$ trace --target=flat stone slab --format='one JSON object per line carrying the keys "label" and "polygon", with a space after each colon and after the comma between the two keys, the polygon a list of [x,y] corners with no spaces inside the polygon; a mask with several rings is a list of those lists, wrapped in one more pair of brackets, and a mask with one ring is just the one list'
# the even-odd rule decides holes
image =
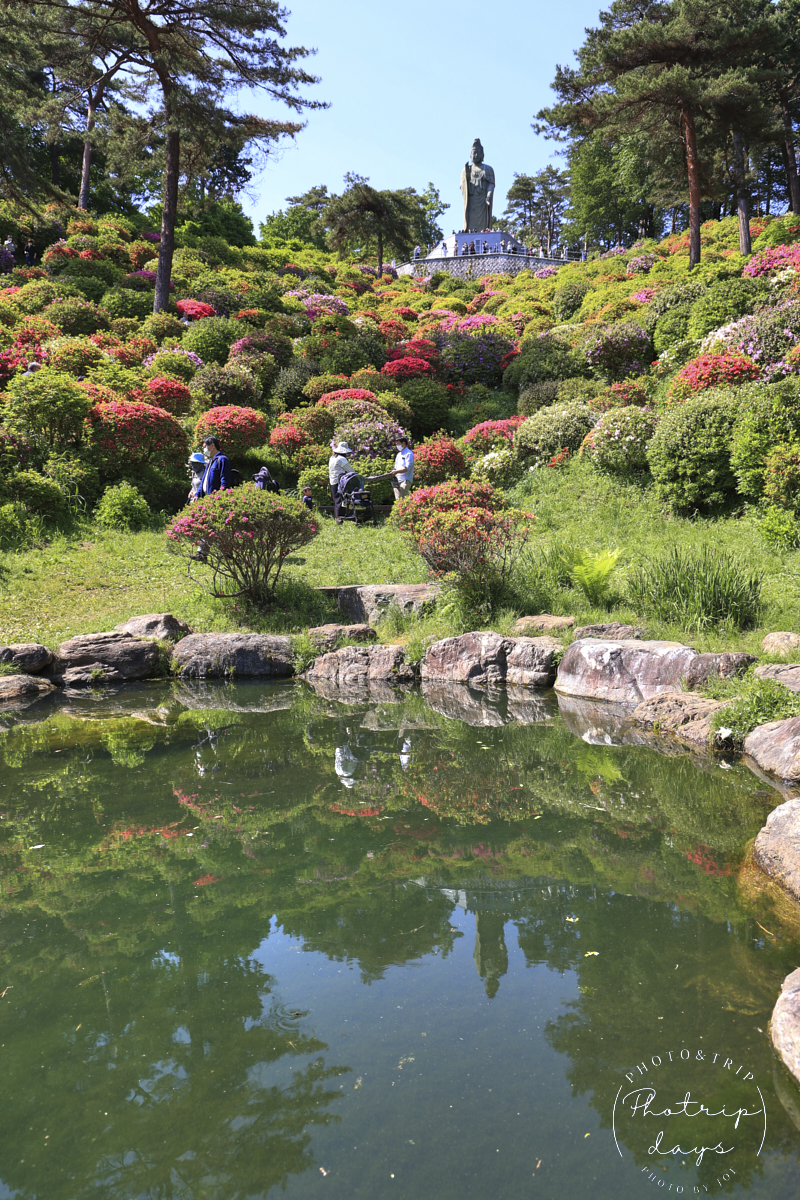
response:
{"label": "flat stone slab", "polygon": [[159,655],[158,647],[154,642],[140,639],[120,631],[114,631],[77,636],[64,642],[60,646],[52,668],[55,673],[63,673],[71,668],[100,665],[116,671],[122,680],[132,680],[145,678],[155,670]]}
{"label": "flat stone slab", "polygon": [[68,668],[63,674],[62,682],[65,689],[75,688],[96,687],[125,682],[124,678],[118,671],[99,662]]}
{"label": "flat stone slab", "polygon": [[397,606],[403,614],[421,613],[425,608],[433,606],[440,591],[440,585],[436,583],[409,584],[353,585],[337,589],[337,606],[354,621],[377,625],[390,606]]}
{"label": "flat stone slab", "polygon": [[761,644],[761,648],[764,653],[787,656],[800,649],[800,635],[794,632],[786,631],[776,631],[766,635]]}
{"label": "flat stone slab", "polygon": [[560,694],[634,705],[661,693],[680,689],[682,680],[700,656],[694,649],[675,642],[658,641],[582,639],[573,642],[568,648],[559,667],[555,687]]}
{"label": "flat stone slab", "polygon": [[190,626],[170,613],[160,613],[135,616],[115,627],[116,631],[124,632],[137,637],[162,641],[176,641],[180,640],[192,632]]}
{"label": "flat stone slab", "polygon": [[527,615],[518,619],[512,627],[512,632],[516,635],[531,635],[535,633],[556,633],[573,627],[575,623],[575,618],[571,616],[561,616],[548,614]]}
{"label": "flat stone slab", "polygon": [[0,677],[0,710],[17,707],[24,707],[34,702],[41,697],[55,691],[55,685],[48,681],[35,676],[21,674]]}
{"label": "flat stone slab", "polygon": [[726,707],[726,703],[688,692],[667,692],[642,702],[633,712],[633,719],[638,726],[661,733],[669,733],[695,745],[724,747],[728,740],[711,729],[712,716],[719,710]]}
{"label": "flat stone slab", "polygon": [[173,647],[172,662],[179,667],[181,678],[249,677],[284,678],[294,675],[294,661],[292,641],[289,637],[253,634],[220,633],[216,634],[193,634],[184,638]]}
{"label": "flat stone slab", "polygon": [[51,652],[46,646],[36,643],[16,643],[0,647],[0,662],[13,664],[21,672],[27,674],[35,674],[46,669],[53,662],[53,656]]}
{"label": "flat stone slab", "polygon": [[770,1036],[775,1050],[796,1081],[800,1083],[800,968],[791,972],[784,980],[781,987],[781,994],[774,1008],[770,1024]]}
{"label": "flat stone slab", "polygon": [[369,688],[371,684],[379,682],[394,684],[411,684],[415,677],[414,668],[406,662],[404,647],[396,645],[376,645],[372,646],[348,646],[321,656],[313,662],[306,673],[306,678],[312,683],[323,681],[341,688]]}
{"label": "flat stone slab", "polygon": [[790,782],[800,782],[800,716],[783,720],[770,722],[758,727],[747,736],[744,743],[744,752],[753,758],[757,765],[763,770]]}
{"label": "flat stone slab", "polygon": [[423,657],[420,673],[423,680],[461,683],[477,689],[501,688],[508,684],[517,687],[540,688],[552,686],[556,672],[556,655],[561,649],[560,641],[551,637],[523,638],[504,637],[491,631],[477,631],[445,639],[432,645]]}
{"label": "flat stone slab", "polygon": [[344,640],[350,640],[362,643],[371,643],[377,641],[377,631],[373,626],[363,623],[350,625],[330,623],[319,627],[309,628],[308,634],[311,641],[320,652],[328,652],[336,649],[339,643]]}
{"label": "flat stone slab", "polygon": [[645,636],[645,629],[615,622],[606,624],[592,624],[576,628],[574,634],[574,640],[589,638],[599,638],[609,640],[642,640]]}
{"label": "flat stone slab", "polygon": [[764,679],[771,679],[781,684],[794,693],[800,693],[800,664],[762,664],[755,669],[754,673],[757,678]]}
{"label": "flat stone slab", "polygon": [[773,879],[796,900],[800,900],[800,797],[795,797],[778,806],[769,814],[765,825],[759,832],[754,842],[753,857],[754,864]]}

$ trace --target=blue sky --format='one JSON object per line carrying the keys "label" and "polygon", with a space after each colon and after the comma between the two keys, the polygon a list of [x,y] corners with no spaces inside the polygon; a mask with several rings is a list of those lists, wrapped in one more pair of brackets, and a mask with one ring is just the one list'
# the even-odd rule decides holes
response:
{"label": "blue sky", "polygon": [[[285,197],[299,194],[315,184],[326,184],[331,191],[342,191],[344,173],[349,170],[369,177],[378,188],[416,187],[420,191],[432,180],[451,207],[439,220],[443,229],[458,228],[459,176],[474,137],[480,137],[497,179],[496,215],[502,212],[514,172],[531,173],[547,165],[559,147],[535,136],[530,126],[535,112],[553,98],[550,86],[556,63],[570,62],[587,26],[597,24],[599,0],[528,0],[527,5],[504,0],[478,4],[471,0],[408,0],[395,5],[366,0],[347,0],[346,4],[322,0],[288,0],[287,45],[317,46],[318,54],[305,62],[322,82],[307,93],[332,104],[328,110],[309,114],[307,127],[254,182],[255,199],[240,197],[255,226],[269,213],[285,207]],[[291,119],[288,111],[266,100],[242,97],[240,105],[280,119]]]}

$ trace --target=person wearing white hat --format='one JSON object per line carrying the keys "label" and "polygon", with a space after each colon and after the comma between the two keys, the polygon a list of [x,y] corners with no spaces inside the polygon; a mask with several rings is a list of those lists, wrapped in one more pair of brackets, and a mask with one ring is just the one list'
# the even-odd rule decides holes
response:
{"label": "person wearing white hat", "polygon": [[332,447],[332,453],[329,459],[329,477],[334,513],[334,518],[337,524],[342,524],[340,513],[340,498],[338,488],[339,478],[351,469],[347,457],[354,453],[346,442],[341,442]]}

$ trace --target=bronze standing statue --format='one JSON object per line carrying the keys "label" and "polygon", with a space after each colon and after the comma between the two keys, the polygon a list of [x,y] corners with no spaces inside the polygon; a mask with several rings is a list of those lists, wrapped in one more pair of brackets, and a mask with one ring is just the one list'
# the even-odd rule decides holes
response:
{"label": "bronze standing statue", "polygon": [[484,153],[480,139],[475,138],[470,153],[470,161],[465,164],[461,176],[461,188],[464,204],[463,232],[482,232],[491,228],[493,195],[495,186],[495,177],[493,169],[484,162]]}

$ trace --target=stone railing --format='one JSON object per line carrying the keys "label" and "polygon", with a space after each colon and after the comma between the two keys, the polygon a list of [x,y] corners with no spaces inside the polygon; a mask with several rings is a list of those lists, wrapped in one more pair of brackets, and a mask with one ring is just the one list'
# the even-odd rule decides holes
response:
{"label": "stone railing", "polygon": [[501,252],[463,256],[422,258],[401,264],[397,269],[399,275],[429,276],[438,271],[444,271],[460,278],[477,280],[484,275],[497,273],[516,274],[524,270],[535,271],[548,266],[559,268],[565,266],[569,260],[503,253]]}

